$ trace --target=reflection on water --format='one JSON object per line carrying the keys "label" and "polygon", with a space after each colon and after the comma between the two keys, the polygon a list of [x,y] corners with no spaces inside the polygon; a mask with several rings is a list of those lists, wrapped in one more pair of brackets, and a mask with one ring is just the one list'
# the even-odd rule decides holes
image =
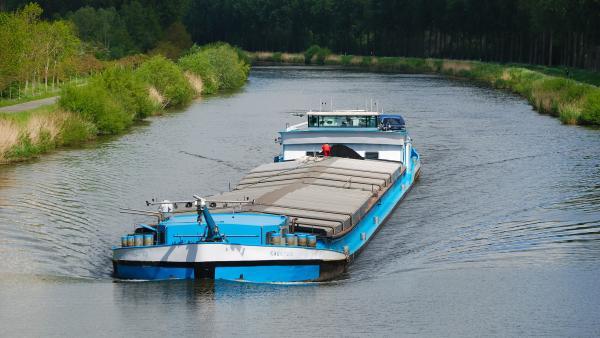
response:
{"label": "reflection on water", "polygon": [[[0,167],[0,319],[10,333],[29,328],[35,334],[85,333],[98,316],[104,318],[104,334],[264,334],[268,335],[323,334],[409,333],[429,335],[477,333],[488,335],[535,333],[559,335],[589,335],[600,330],[598,289],[595,285],[600,268],[600,131],[561,125],[557,120],[535,113],[523,100],[510,94],[438,77],[360,73],[329,68],[255,68],[245,89],[228,97],[213,97],[135,127],[131,133],[85,148],[59,151],[35,161]],[[423,170],[420,181],[345,275],[331,283],[296,286],[211,282],[114,283],[111,278],[110,248],[143,217],[117,213],[120,207],[143,208],[143,201],[152,198],[187,198],[193,194],[211,194],[226,190],[254,166],[271,161],[278,150],[273,140],[284,124],[302,122],[297,113],[318,106],[319,100],[333,98],[338,108],[360,108],[372,98],[382,103],[386,112],[404,115],[415,143],[423,158]],[[43,319],[31,328],[16,316],[30,312]],[[64,321],[70,315],[81,317],[79,321]]]}

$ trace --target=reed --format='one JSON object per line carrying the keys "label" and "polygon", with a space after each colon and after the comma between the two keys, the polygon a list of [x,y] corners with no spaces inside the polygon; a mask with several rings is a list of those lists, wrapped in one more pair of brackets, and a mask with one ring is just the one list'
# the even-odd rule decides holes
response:
{"label": "reed", "polygon": [[0,114],[0,163],[19,161],[35,157],[59,146],[68,146],[77,144],[94,138],[96,134],[95,126],[83,119],[77,114],[63,111],[56,104],[16,114]]}

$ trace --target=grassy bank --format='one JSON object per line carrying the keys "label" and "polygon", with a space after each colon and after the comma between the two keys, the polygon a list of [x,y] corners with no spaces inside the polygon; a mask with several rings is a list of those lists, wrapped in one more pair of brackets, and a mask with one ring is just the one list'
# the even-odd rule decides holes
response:
{"label": "grassy bank", "polygon": [[113,65],[90,77],[84,85],[67,85],[61,90],[58,104],[18,113],[8,113],[0,114],[0,163],[7,163],[32,158],[61,146],[71,146],[95,139],[99,135],[113,135],[123,133],[136,122],[149,116],[159,114],[169,108],[183,106],[203,94],[211,94],[222,90],[239,88],[246,82],[250,66],[240,55],[238,50],[226,44],[214,44],[206,46],[193,48],[176,63],[161,56],[145,57],[143,62],[132,64],[119,64]]}
{"label": "grassy bank", "polygon": [[[505,65],[472,61],[392,57],[384,57],[341,55],[332,54],[328,49],[313,46],[302,54],[267,52],[247,53],[250,61],[277,62],[295,64],[339,65],[349,67],[353,67],[380,72],[403,73],[423,73],[442,74],[450,76],[469,79],[489,85],[495,88],[504,89],[517,93],[528,100],[532,106],[541,113],[548,114],[559,118],[564,124],[574,124],[600,126],[600,88],[591,83],[600,83],[600,74],[578,70],[567,72],[561,69],[544,67],[527,67],[523,65]],[[587,83],[581,82],[567,76],[574,77]]]}

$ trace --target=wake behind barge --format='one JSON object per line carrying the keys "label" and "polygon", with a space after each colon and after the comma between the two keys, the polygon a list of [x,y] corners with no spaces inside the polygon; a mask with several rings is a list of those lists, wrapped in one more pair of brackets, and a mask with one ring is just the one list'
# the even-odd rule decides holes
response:
{"label": "wake behind barge", "polygon": [[[280,132],[281,154],[276,157],[274,163],[261,165],[248,173],[232,191],[208,197],[195,196],[193,200],[152,202],[160,207],[157,224],[140,224],[133,234],[122,237],[122,246],[113,248],[114,274],[116,278],[147,280],[207,278],[256,282],[301,282],[330,280],[343,272],[354,257],[374,235],[413,185],[420,172],[420,160],[400,116],[363,111],[307,112],[308,121]],[[179,213],[179,206],[197,209],[195,213]]]}

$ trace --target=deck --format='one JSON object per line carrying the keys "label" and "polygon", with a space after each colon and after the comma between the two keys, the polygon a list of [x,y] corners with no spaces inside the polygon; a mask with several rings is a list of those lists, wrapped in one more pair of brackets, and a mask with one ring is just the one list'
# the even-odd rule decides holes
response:
{"label": "deck", "polygon": [[321,236],[332,237],[345,233],[353,228],[396,180],[400,177],[405,169],[402,163],[373,160],[361,160],[342,158],[325,158],[305,157],[294,161],[267,164],[259,166],[248,173],[232,191],[212,196],[208,199],[216,201],[249,200],[255,203],[240,205],[229,205],[220,202],[211,211],[216,213],[223,212],[247,212],[275,214],[288,216],[296,231],[315,233]]}

